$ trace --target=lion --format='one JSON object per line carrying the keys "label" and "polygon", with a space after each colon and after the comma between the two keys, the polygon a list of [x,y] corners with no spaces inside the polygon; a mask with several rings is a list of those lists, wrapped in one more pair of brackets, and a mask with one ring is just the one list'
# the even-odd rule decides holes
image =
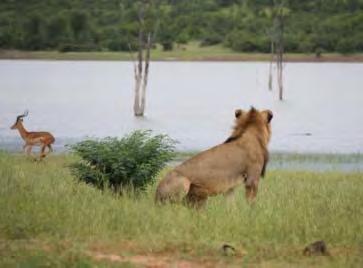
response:
{"label": "lion", "polygon": [[269,110],[259,111],[253,107],[248,111],[244,111],[238,108],[235,112],[235,125],[231,135],[225,142],[200,153],[182,163],[166,174],[166,176],[159,183],[156,191],[155,200],[157,203],[170,202],[177,202],[183,199],[190,205],[196,207],[200,207],[204,205],[208,197],[220,194],[230,195],[234,189],[241,184],[245,184],[246,196],[247,201],[252,202],[256,198],[258,187],[260,177],[265,175],[269,154],[267,147],[271,136],[271,128],[270,124],[274,114]]}

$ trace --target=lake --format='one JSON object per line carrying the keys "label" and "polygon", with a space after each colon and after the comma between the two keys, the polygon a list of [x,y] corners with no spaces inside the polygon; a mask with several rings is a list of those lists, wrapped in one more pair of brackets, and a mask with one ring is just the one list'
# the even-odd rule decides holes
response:
{"label": "lake", "polygon": [[224,141],[230,133],[234,118],[234,109],[239,108],[248,109],[252,105],[259,109],[271,109],[274,113],[272,124],[273,134],[270,146],[271,151],[298,153],[363,153],[363,63],[286,63],[285,68],[285,101],[278,101],[276,86],[272,92],[267,87],[269,63],[237,62],[151,62],[149,84],[147,91],[146,116],[142,118],[135,118],[132,111],[134,87],[133,62],[75,61],[44,61],[0,60],[0,147],[4,149],[20,149],[21,140],[17,132],[8,129],[14,122],[17,115],[28,109],[30,113],[23,123],[28,130],[44,130],[52,132],[56,138],[56,150],[62,150],[65,144],[89,137],[122,136],[135,129],[151,129],[158,133],[164,133],[179,141],[177,148],[183,151],[204,149]]}

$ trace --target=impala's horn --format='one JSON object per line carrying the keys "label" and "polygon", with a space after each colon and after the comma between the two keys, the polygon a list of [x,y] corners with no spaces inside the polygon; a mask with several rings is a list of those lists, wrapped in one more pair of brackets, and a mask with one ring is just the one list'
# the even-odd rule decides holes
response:
{"label": "impala's horn", "polygon": [[17,121],[27,116],[29,112],[27,111],[29,110],[25,110],[25,111],[22,115],[18,115],[17,117]]}

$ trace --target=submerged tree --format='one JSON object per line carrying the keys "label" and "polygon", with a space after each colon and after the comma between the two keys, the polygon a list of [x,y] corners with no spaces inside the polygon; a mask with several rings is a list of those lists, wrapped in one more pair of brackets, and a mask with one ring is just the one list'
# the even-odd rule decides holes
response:
{"label": "submerged tree", "polygon": [[277,6],[277,10],[275,20],[277,32],[276,37],[277,35],[276,42],[276,54],[277,76],[277,82],[279,90],[279,100],[283,100],[283,68],[284,58],[283,60],[284,52],[284,37],[285,23],[285,19],[289,13],[291,11],[287,8],[286,7],[285,8],[283,3],[281,3],[281,4]]}
{"label": "submerged tree", "polygon": [[271,42],[271,59],[269,71],[269,78],[268,85],[270,90],[272,90],[272,62],[274,61],[276,62],[277,78],[277,82],[279,93],[279,100],[283,100],[283,93],[284,89],[283,82],[284,53],[284,41],[285,21],[290,12],[290,9],[286,7],[287,5],[286,1],[280,0],[274,0],[272,8],[267,8],[265,11],[266,16],[272,20],[272,25],[271,30],[268,35],[269,35]]}
{"label": "submerged tree", "polygon": [[[135,61],[134,62],[135,92],[134,99],[134,105],[133,107],[135,116],[144,116],[145,107],[146,89],[148,80],[149,66],[150,57],[151,39],[151,33],[149,32],[145,33],[145,9],[147,4],[146,1],[142,1],[139,8],[138,13],[139,30],[138,37],[138,42],[137,65]],[[145,43],[145,34],[148,37]],[[144,58],[144,52],[147,53]]]}
{"label": "submerged tree", "polygon": [[[138,19],[138,37],[137,64],[134,59],[135,92],[134,99],[134,108],[133,106],[135,116],[144,116],[146,99],[146,91],[148,80],[150,61],[150,51],[152,47],[153,40],[157,29],[158,23],[153,17],[155,18],[155,11],[153,8],[153,4],[154,4],[152,0],[142,0],[139,4],[137,13]],[[146,18],[148,14],[150,18]]]}
{"label": "submerged tree", "polygon": [[269,79],[268,84],[269,82],[268,86],[270,91],[272,91],[273,77],[272,73],[273,69],[274,53],[274,43],[275,42],[271,41],[271,58],[269,68]]}

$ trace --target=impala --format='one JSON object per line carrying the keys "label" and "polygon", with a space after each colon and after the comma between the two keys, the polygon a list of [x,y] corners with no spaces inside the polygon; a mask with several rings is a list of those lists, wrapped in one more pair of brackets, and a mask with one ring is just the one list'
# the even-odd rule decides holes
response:
{"label": "impala", "polygon": [[[27,116],[29,111],[25,111],[22,115],[18,115],[16,119],[16,121],[12,127],[11,125],[11,129],[16,129],[19,131],[20,135],[25,142],[23,148],[26,152],[29,157],[31,155],[31,151],[33,146],[40,146],[41,148],[40,156],[40,160],[46,156],[48,154],[53,151],[52,146],[50,146],[54,143],[55,139],[51,133],[47,132],[29,132],[24,128],[23,123],[23,118]],[[48,146],[48,153],[44,152]]]}

